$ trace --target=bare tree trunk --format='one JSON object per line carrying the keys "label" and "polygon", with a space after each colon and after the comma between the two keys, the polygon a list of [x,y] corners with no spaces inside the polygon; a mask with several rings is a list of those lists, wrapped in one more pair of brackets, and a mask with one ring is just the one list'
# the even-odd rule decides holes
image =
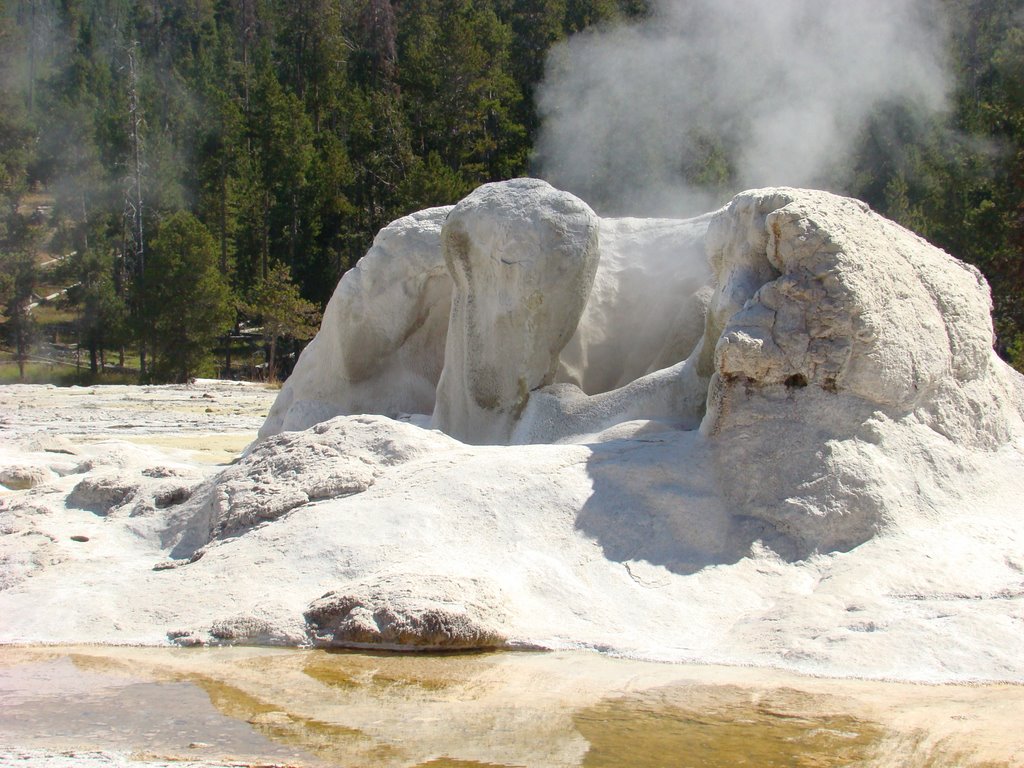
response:
{"label": "bare tree trunk", "polygon": [[270,200],[269,192],[265,191],[264,195],[262,217],[262,236],[261,259],[261,270],[260,275],[262,280],[266,280],[268,273],[269,247],[269,222]]}
{"label": "bare tree trunk", "polygon": [[[128,50],[129,76],[129,119],[130,165],[131,174],[127,201],[131,216],[131,235],[133,242],[133,261],[132,268],[136,300],[135,312],[137,316],[141,309],[137,303],[142,294],[145,282],[145,267],[143,181],[144,170],[143,127],[143,116],[138,91],[138,74],[135,57],[135,48],[138,43],[132,43]],[[139,340],[140,373],[140,381],[145,381],[147,374],[147,352],[144,330]]]}
{"label": "bare tree trunk", "polygon": [[33,116],[35,105],[35,87],[38,65],[37,60],[38,56],[37,47],[38,43],[37,20],[37,0],[28,0],[29,24],[28,59],[28,74],[27,105],[29,114]]}
{"label": "bare tree trunk", "polygon": [[257,21],[254,0],[243,0],[241,9],[242,25],[243,94],[244,111],[248,115],[250,104],[250,50],[255,39]]}
{"label": "bare tree trunk", "polygon": [[29,314],[28,304],[29,300],[25,299],[24,301],[19,301],[15,314],[16,323],[15,332],[15,340],[16,354],[19,371],[19,380],[24,382],[25,378],[25,364],[27,359],[29,346],[28,332]]}
{"label": "bare tree trunk", "polygon": [[296,245],[298,229],[299,206],[297,193],[293,190],[292,193],[292,217],[291,230],[289,244],[289,264],[293,266],[296,262]]}
{"label": "bare tree trunk", "polygon": [[227,161],[222,152],[220,175],[220,199],[219,212],[220,246],[220,270],[226,279],[228,276],[228,252],[227,219]]}

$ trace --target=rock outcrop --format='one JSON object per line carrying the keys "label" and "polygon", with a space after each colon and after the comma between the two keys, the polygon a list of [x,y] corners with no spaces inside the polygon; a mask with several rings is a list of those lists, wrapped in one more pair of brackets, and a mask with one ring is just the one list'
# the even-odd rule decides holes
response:
{"label": "rock outcrop", "polygon": [[[367,254],[344,275],[326,309],[320,332],[304,351],[260,431],[261,437],[301,430],[340,414],[372,413],[393,417],[403,414],[433,414],[448,338],[448,328],[456,282],[446,266],[440,232],[452,207],[425,210],[399,219],[381,230]],[[598,219],[600,260],[582,314],[559,354],[553,382],[574,385],[590,396],[613,390],[685,358],[702,335],[705,310],[712,290],[710,269],[704,253],[704,237],[711,215],[688,220],[646,219]],[[506,199],[520,198],[510,205],[527,211],[539,189],[557,197],[566,196],[539,181],[496,185]]]}
{"label": "rock outcrop", "polygon": [[[743,192],[721,211],[690,221],[598,220],[584,203],[535,179],[483,186],[451,210],[435,209],[404,219],[382,232],[359,275],[344,278],[320,337],[302,357],[299,380],[283,393],[263,431],[306,424],[318,409],[298,406],[295,396],[313,369],[338,372],[341,384],[354,381],[354,369],[380,376],[379,395],[357,383],[329,410],[390,412],[405,406],[432,413],[432,425],[466,443],[539,443],[579,441],[630,420],[655,419],[702,432],[722,494],[739,518],[755,521],[776,549],[791,557],[854,547],[899,518],[902,508],[919,508],[915,477],[928,476],[932,486],[956,487],[946,471],[961,449],[991,451],[1007,444],[1020,424],[1021,378],[994,355],[987,286],[979,273],[854,200],[809,190],[771,189]],[[388,275],[396,279],[419,266],[436,286],[399,279],[406,306],[382,305],[386,280],[378,261],[384,248],[397,248]],[[429,396],[441,331],[447,337],[434,399]],[[326,351],[345,321],[346,345]],[[416,398],[392,399],[396,387],[418,390]],[[449,293],[438,262],[442,255],[454,290]],[[902,435],[896,452],[878,435]],[[366,364],[353,366],[351,350],[358,349]],[[439,318],[447,301],[451,308],[447,324]],[[397,349],[398,370],[386,362]]]}
{"label": "rock outcrop", "polygon": [[435,389],[441,373],[453,286],[440,247],[440,230],[450,207],[426,209],[397,220],[379,232],[367,254],[345,274],[327,306],[319,333],[304,351],[260,431],[261,437],[305,429],[340,414],[367,413],[395,416],[401,413],[430,413],[434,407]]}
{"label": "rock outcrop", "polygon": [[561,351],[575,331],[592,286],[598,262],[598,218],[582,201],[539,180],[523,179],[481,186],[451,210],[442,230],[442,246],[447,266],[455,282],[445,356],[433,414],[433,424],[444,432],[469,443],[506,443],[533,390],[553,382]]}
{"label": "rock outcrop", "polygon": [[[277,520],[296,508],[318,500],[339,498],[363,492],[373,485],[377,476],[388,467],[406,463],[437,448],[437,436],[408,424],[397,423],[380,416],[337,418],[320,423],[305,431],[282,433],[259,442],[237,463],[198,488],[186,502],[171,510],[160,536],[175,558],[192,558],[207,543],[240,535],[259,525]],[[393,433],[396,428],[400,436],[397,440]]]}
{"label": "rock outcrop", "polygon": [[434,650],[475,650],[501,647],[507,642],[499,627],[504,611],[501,596],[478,579],[438,578],[423,574],[410,574],[404,579],[391,576],[369,584],[357,584],[343,590],[329,592],[311,603],[305,614],[311,643],[319,647],[344,647],[381,646],[399,649]]}
{"label": "rock outcrop", "polygon": [[0,470],[0,486],[10,490],[24,490],[34,488],[44,484],[56,477],[54,473],[43,467],[35,466],[12,466]]}
{"label": "rock outcrop", "polygon": [[771,189],[742,193],[710,223],[707,240],[716,288],[706,322],[705,350],[713,350],[713,368],[702,430],[715,457],[723,493],[742,513],[767,522],[791,541],[794,556],[857,546],[921,500],[923,487],[955,492],[957,472],[946,473],[959,462],[966,471],[963,449],[994,450],[1006,444],[1021,420],[1014,390],[1021,378],[994,354],[988,286],[977,270],[958,261],[855,200],[807,190]]}

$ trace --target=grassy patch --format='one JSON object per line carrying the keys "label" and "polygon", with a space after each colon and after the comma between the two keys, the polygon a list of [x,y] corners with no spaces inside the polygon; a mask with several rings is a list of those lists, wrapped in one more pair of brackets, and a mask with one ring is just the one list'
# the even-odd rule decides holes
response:
{"label": "grassy patch", "polygon": [[22,380],[17,362],[7,359],[0,361],[0,385],[20,383],[41,384],[53,384],[59,386],[70,386],[77,385],[86,386],[98,384],[134,384],[138,382],[138,374],[130,371],[109,371],[92,374],[87,365],[77,370],[72,366],[48,363],[29,362],[25,364],[25,374]]}
{"label": "grassy patch", "polygon": [[36,323],[45,331],[45,327],[56,324],[73,324],[77,318],[77,314],[73,310],[60,308],[55,303],[43,302],[32,310],[32,315]]}

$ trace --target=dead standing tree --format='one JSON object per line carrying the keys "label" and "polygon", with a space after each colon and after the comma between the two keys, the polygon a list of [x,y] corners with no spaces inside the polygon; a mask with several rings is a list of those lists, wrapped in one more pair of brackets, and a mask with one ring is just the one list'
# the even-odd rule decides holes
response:
{"label": "dead standing tree", "polygon": [[[133,41],[127,48],[128,129],[129,151],[127,160],[128,174],[125,180],[125,193],[123,239],[124,267],[132,287],[131,296],[142,296],[145,278],[145,256],[143,183],[145,171],[144,134],[145,122],[139,96],[138,67],[136,57],[138,43]],[[139,337],[140,380],[145,380],[147,374],[146,357],[146,335],[143,331]],[[129,304],[133,317],[137,319],[141,314],[133,299]]]}

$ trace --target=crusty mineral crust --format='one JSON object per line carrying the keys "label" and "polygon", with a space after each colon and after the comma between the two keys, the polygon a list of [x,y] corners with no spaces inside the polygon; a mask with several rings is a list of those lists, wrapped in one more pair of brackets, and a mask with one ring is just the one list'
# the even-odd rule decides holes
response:
{"label": "crusty mineral crust", "polygon": [[327,593],[311,603],[305,614],[311,644],[320,647],[357,647],[370,645],[419,650],[461,650],[498,648],[506,644],[506,640],[497,625],[503,612],[497,594],[479,579],[464,580],[411,575],[405,580],[393,575],[370,586],[363,584]]}

